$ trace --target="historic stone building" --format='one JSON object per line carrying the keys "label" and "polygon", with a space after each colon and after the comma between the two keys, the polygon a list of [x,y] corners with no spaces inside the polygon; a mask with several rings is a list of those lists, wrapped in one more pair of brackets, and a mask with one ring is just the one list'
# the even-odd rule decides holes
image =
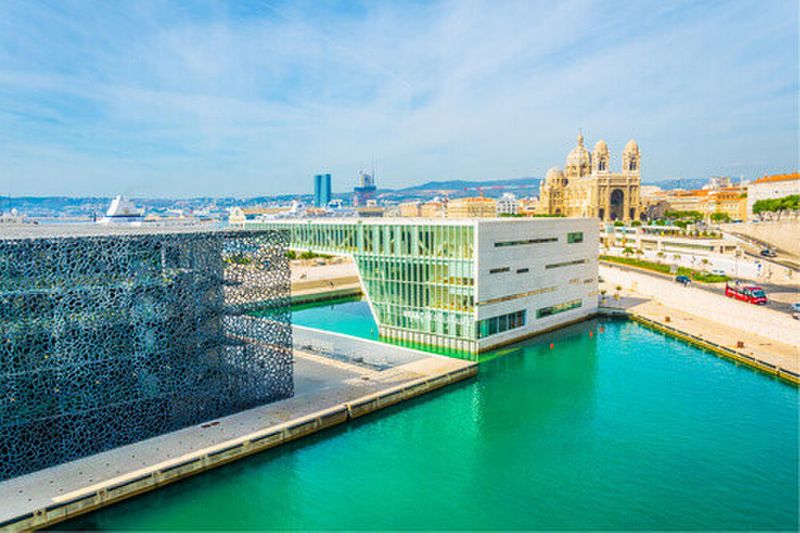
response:
{"label": "historic stone building", "polygon": [[611,172],[610,167],[610,156],[608,146],[604,140],[597,141],[592,154],[584,146],[584,137],[579,134],[577,138],[577,144],[567,156],[565,168],[563,171],[555,167],[549,170],[540,187],[539,212],[552,215],[563,215],[569,217],[597,217],[604,221],[630,221],[640,219],[642,210],[640,195],[640,155],[638,146],[634,140],[630,140],[625,147],[622,156],[622,168],[620,172]]}

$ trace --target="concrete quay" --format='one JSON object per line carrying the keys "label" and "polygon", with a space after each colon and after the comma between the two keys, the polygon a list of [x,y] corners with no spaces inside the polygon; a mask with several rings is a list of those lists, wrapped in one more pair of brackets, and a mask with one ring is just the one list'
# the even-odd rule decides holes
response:
{"label": "concrete quay", "polygon": [[[14,531],[43,528],[225,464],[329,428],[476,375],[479,366],[475,363],[344,336],[331,336],[322,331],[318,348],[313,346],[312,331],[303,327],[302,335],[308,350],[295,349],[295,397],[263,406],[29,474],[0,482],[0,529]],[[326,357],[332,350],[337,351],[337,359]]]}
{"label": "concrete quay", "polygon": [[291,294],[293,304],[301,304],[340,298],[360,296],[362,292],[360,280],[356,266],[352,262],[348,262],[326,265],[303,265],[301,261],[293,261],[292,265]]}
{"label": "concrete quay", "polygon": [[[652,285],[646,275],[634,280],[617,276],[612,268],[604,267],[601,271],[609,295],[616,293],[615,286],[623,286],[618,297],[606,296],[601,305],[601,312],[612,315],[624,315],[645,325],[680,338],[726,358],[778,377],[795,385],[800,384],[800,344],[791,341],[800,329],[800,324],[779,313],[719,296],[693,291],[666,281],[669,294],[661,294],[659,284]],[[780,327],[782,320],[789,320],[785,326],[789,328],[776,339],[774,334],[776,326]],[[733,321],[729,323],[713,320],[709,316],[729,318]],[[716,300],[706,301],[707,296],[713,296]],[[693,292],[701,293],[702,297],[698,299]]]}
{"label": "concrete quay", "polygon": [[617,292],[616,287],[623,287],[622,294],[644,299],[657,301],[666,306],[699,317],[703,317],[721,326],[743,334],[748,333],[792,346],[800,346],[800,322],[785,313],[725,297],[722,292],[714,293],[692,286],[687,287],[658,275],[600,264],[599,273],[604,281],[599,289],[606,291],[607,299]]}

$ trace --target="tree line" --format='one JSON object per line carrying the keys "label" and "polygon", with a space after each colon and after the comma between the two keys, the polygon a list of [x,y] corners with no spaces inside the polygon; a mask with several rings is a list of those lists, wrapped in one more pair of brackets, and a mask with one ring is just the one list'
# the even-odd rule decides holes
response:
{"label": "tree line", "polygon": [[786,211],[793,211],[800,210],[800,195],[789,195],[784,197],[778,198],[759,200],[753,204],[753,213],[755,214],[776,213],[780,219],[781,214]]}

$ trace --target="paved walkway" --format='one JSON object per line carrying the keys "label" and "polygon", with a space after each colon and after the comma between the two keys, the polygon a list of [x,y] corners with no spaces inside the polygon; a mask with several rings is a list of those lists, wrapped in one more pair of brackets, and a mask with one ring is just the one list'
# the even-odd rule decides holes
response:
{"label": "paved walkway", "polygon": [[[159,478],[176,466],[201,458],[205,465],[214,461],[209,458],[239,443],[245,443],[245,448],[266,434],[273,433],[286,439],[294,428],[306,423],[310,429],[303,428],[302,436],[325,427],[321,421],[333,411],[343,411],[343,405],[374,404],[360,409],[364,413],[433,389],[432,382],[446,378],[442,384],[451,383],[449,375],[468,370],[474,375],[477,368],[475,363],[428,354],[422,354],[418,359],[380,371],[296,351],[295,379],[296,395],[292,398],[252,409],[200,425],[194,426],[29,474],[0,482],[0,524],[34,512],[33,523],[40,527],[59,519],[69,502],[84,502],[89,507],[106,504],[105,498],[118,487],[138,482],[145,476],[152,476],[152,486],[140,490],[149,490],[162,483]],[[398,387],[416,386],[415,391],[398,395]]]}
{"label": "paved walkway", "polygon": [[762,336],[746,332],[738,328],[729,326],[670,307],[656,301],[643,299],[627,290],[619,301],[610,298],[606,299],[606,307],[625,309],[628,313],[640,316],[666,327],[670,327],[723,347],[796,374],[800,374],[800,354],[798,347],[779,342]]}
{"label": "paved walkway", "polygon": [[319,266],[305,266],[292,263],[292,297],[329,293],[337,293],[341,291],[360,291],[361,287],[357,269],[353,262]]}
{"label": "paved walkway", "polygon": [[671,280],[640,271],[626,270],[601,264],[599,270],[600,276],[604,280],[599,289],[605,290],[607,295],[614,295],[618,286],[623,288],[623,293],[659,302],[668,307],[673,308],[697,317],[702,317],[722,326],[726,326],[743,334],[750,334],[762,337],[791,346],[800,346],[800,321],[792,319],[789,314],[725,297],[722,293],[713,293],[693,286],[685,287]]}
{"label": "paved walkway", "polygon": [[800,383],[800,323],[779,312],[734,300],[691,287],[684,287],[660,276],[610,265],[601,265],[600,272],[603,281],[599,287],[607,293],[601,304],[602,308],[623,310],[634,317],[640,317],[658,327],[685,335],[693,341],[712,349],[724,356],[774,374],[794,383]]}

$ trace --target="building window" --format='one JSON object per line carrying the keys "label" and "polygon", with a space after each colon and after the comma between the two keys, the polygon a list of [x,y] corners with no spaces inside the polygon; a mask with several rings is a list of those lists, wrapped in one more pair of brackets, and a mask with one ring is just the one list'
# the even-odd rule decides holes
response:
{"label": "building window", "polygon": [[567,234],[567,240],[568,244],[577,243],[582,243],[583,241],[583,232],[572,232]]}
{"label": "building window", "polygon": [[479,321],[478,326],[478,334],[479,338],[484,338],[499,333],[524,326],[526,322],[526,310],[521,310],[515,312]]}
{"label": "building window", "polygon": [[555,291],[557,287],[554,286],[550,287],[546,287],[537,289],[530,291],[495,298],[481,301],[478,302],[478,305],[485,305],[504,302],[526,297],[532,296]]}
{"label": "building window", "polygon": [[543,318],[578,308],[582,306],[582,300],[577,299],[559,304],[538,309],[536,313],[537,320]]}
{"label": "building window", "polygon": [[565,262],[550,264],[546,265],[544,269],[551,269],[575,265],[583,264],[587,263],[587,259],[579,259],[581,260],[576,260]]}
{"label": "building window", "polygon": [[494,274],[508,272],[510,271],[510,267],[501,267],[503,268],[498,268],[490,269],[489,272],[490,274]]}
{"label": "building window", "polygon": [[547,238],[540,238],[521,240],[509,241],[505,241],[495,242],[494,245],[496,247],[503,247],[524,245],[541,243],[554,242],[558,241],[558,237],[551,237]]}
{"label": "building window", "polygon": [[517,275],[518,274],[525,273],[529,272],[529,268],[520,268],[516,270]]}

